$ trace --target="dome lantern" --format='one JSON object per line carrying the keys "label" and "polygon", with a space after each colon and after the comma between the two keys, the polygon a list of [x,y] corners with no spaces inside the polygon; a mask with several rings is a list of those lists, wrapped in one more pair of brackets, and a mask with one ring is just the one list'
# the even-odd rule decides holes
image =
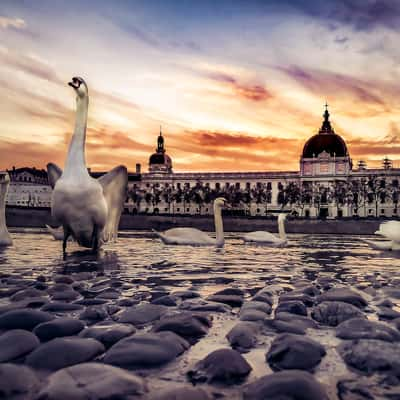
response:
{"label": "dome lantern", "polygon": [[170,157],[166,154],[164,137],[162,135],[161,125],[160,127],[160,131],[159,135],[157,139],[157,145],[156,152],[151,155],[149,159],[149,173],[172,173],[172,161]]}

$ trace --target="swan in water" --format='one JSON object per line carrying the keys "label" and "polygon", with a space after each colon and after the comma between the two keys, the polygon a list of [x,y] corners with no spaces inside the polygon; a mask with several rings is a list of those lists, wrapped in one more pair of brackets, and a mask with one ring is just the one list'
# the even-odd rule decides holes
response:
{"label": "swan in water", "polygon": [[52,214],[56,221],[60,222],[63,228],[63,253],[65,257],[67,241],[70,236],[77,241],[80,246],[91,248],[95,252],[104,242],[116,239],[118,231],[118,226],[124,203],[128,178],[126,166],[119,166],[97,179],[93,178],[89,175],[85,160],[85,150],[86,132],[89,98],[87,85],[82,78],[74,77],[69,84],[74,90],[76,94],[76,116],[75,129],[70,143],[65,165],[64,171],[51,162],[47,166],[49,182],[53,188],[51,208]]}
{"label": "swan in water", "polygon": [[8,246],[12,245],[12,240],[10,235],[7,229],[6,222],[5,213],[5,209],[7,193],[10,180],[8,173],[1,173],[0,176],[0,246]]}
{"label": "swan in water", "polygon": [[400,251],[400,221],[389,221],[380,224],[379,229],[375,234],[385,237],[388,241],[381,241],[363,240],[367,243],[373,248],[379,250],[393,250]]}
{"label": "swan in water", "polygon": [[225,243],[222,216],[222,208],[230,208],[226,199],[219,197],[214,200],[213,209],[214,207],[214,218],[216,235],[216,239],[212,238],[206,233],[198,229],[192,228],[173,228],[161,233],[153,229],[153,231],[165,244],[172,245],[184,245],[207,246],[212,246],[223,247]]}
{"label": "swan in water", "polygon": [[245,234],[242,238],[244,242],[249,243],[255,243],[272,246],[283,246],[287,243],[287,239],[285,229],[285,220],[287,215],[284,213],[280,213],[277,220],[278,222],[278,229],[279,237],[270,233],[266,231],[256,231]]}

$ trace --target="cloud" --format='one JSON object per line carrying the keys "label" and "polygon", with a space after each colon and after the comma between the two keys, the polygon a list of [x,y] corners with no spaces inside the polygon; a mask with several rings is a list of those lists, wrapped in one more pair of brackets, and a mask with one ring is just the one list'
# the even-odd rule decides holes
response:
{"label": "cloud", "polygon": [[43,60],[37,57],[30,55],[23,54],[5,49],[0,48],[0,63],[7,67],[12,68],[10,69],[21,71],[34,77],[58,84],[63,82],[58,76],[54,68]]}
{"label": "cloud", "polygon": [[310,16],[310,17],[317,18],[324,20],[324,24],[332,30],[336,30],[338,25],[347,25],[351,27],[356,31],[369,31],[381,27],[397,30],[400,20],[400,3],[396,0],[326,0],[322,1],[316,0],[283,0],[275,7],[279,10],[284,6],[286,11],[289,8]]}
{"label": "cloud", "polygon": [[217,83],[222,86],[226,87],[230,90],[237,96],[243,99],[258,102],[264,101],[269,99],[273,97],[271,93],[265,88],[263,84],[259,83],[252,83],[248,82],[244,83],[233,75],[224,72],[216,71],[209,71],[197,69],[193,69],[189,68],[190,71],[196,75],[208,79]]}
{"label": "cloud", "polygon": [[333,100],[337,99],[336,103],[341,105],[340,113],[354,118],[363,116],[364,117],[373,116],[389,112],[392,106],[387,102],[387,98],[394,95],[393,87],[378,81],[369,81],[347,75],[317,69],[307,68],[303,68],[299,66],[292,65],[285,67],[275,67],[297,82],[309,91],[318,96],[329,100]]}
{"label": "cloud", "polygon": [[14,29],[23,29],[27,26],[24,20],[20,18],[11,18],[3,16],[0,16],[0,28],[5,29],[13,28]]}

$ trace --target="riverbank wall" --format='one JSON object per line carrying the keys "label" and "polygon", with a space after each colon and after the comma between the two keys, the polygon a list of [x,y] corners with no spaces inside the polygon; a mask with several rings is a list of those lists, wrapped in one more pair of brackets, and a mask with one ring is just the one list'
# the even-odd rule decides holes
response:
{"label": "riverbank wall", "polygon": [[[373,234],[386,219],[342,219],[328,220],[289,218],[286,222],[286,232],[291,233],[318,234]],[[149,230],[153,229],[161,231],[175,227],[190,227],[197,228],[204,231],[214,231],[214,221],[212,216],[178,216],[156,215],[137,215],[123,214],[120,223],[120,230]],[[58,225],[52,219],[49,209],[44,208],[40,209],[36,208],[32,209],[12,207],[7,207],[6,213],[7,226],[15,228],[44,228],[46,223],[52,226]],[[258,230],[266,230],[272,232],[277,232],[277,223],[276,219],[257,217],[236,217],[226,216],[224,219],[224,230],[228,232],[246,232]]]}

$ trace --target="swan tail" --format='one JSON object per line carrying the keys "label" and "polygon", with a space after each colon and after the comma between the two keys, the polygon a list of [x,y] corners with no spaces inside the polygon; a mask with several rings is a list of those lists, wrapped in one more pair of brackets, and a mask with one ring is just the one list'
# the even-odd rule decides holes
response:
{"label": "swan tail", "polygon": [[45,225],[49,233],[52,235],[55,240],[62,240],[64,236],[64,233],[62,228],[53,228],[47,224]]}
{"label": "swan tail", "polygon": [[161,233],[154,229],[152,229],[152,232],[165,243],[168,243],[169,242],[165,236]]}
{"label": "swan tail", "polygon": [[108,211],[106,223],[102,235],[102,242],[116,241],[118,234],[118,228],[126,197],[126,191],[128,180],[128,175],[127,168],[121,165],[113,169],[109,172],[97,179],[103,189],[103,193],[107,206]]}

